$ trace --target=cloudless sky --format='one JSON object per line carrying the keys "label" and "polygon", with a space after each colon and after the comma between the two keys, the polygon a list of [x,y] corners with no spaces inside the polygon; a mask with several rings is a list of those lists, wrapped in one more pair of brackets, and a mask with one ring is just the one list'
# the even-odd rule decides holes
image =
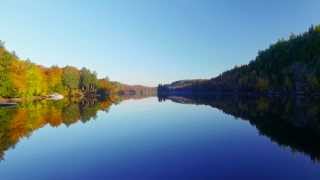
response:
{"label": "cloudless sky", "polygon": [[236,65],[247,63],[257,55],[257,51],[266,48],[280,38],[287,37],[292,33],[300,33],[306,31],[311,25],[320,23],[320,0],[314,0],[89,0],[2,0],[0,8],[0,39],[5,41],[8,49],[16,51],[20,58],[30,58],[33,62],[48,66],[55,65],[64,66],[68,64],[78,67],[87,67],[96,71],[100,77],[107,76],[111,79],[131,84],[155,85],[182,79],[203,78],[210,78]]}

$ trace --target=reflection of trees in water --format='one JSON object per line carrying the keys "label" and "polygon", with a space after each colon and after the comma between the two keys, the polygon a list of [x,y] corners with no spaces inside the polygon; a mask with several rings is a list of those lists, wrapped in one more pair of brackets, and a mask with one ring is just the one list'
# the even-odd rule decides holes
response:
{"label": "reflection of trees in water", "polygon": [[15,108],[0,108],[0,158],[4,158],[4,152],[10,148],[14,148],[15,144],[17,144],[21,138],[30,136],[32,132],[47,125],[47,124],[53,127],[57,127],[63,124],[69,127],[71,125],[80,121],[84,123],[96,117],[97,112],[100,110],[107,112],[112,104],[111,100],[98,101],[95,99],[84,99],[80,101],[75,100],[51,101],[44,101],[29,103],[22,104]]}
{"label": "reflection of trees in water", "polygon": [[207,105],[221,110],[226,113],[238,118],[249,121],[254,126],[258,129],[261,134],[266,136],[278,144],[283,147],[290,147],[292,151],[297,151],[305,153],[312,159],[316,161],[320,161],[320,104],[317,99],[297,98],[290,99],[280,98],[270,98],[262,97],[256,98],[232,96],[213,96],[209,97],[199,96],[172,96],[170,97],[159,97],[159,101],[164,101],[165,99],[169,99],[177,103]]}
{"label": "reflection of trees in water", "polygon": [[79,105],[80,111],[81,121],[85,123],[91,119],[96,119],[97,116],[96,115],[98,110],[101,108],[99,103],[98,105],[98,103],[97,99],[83,99]]}

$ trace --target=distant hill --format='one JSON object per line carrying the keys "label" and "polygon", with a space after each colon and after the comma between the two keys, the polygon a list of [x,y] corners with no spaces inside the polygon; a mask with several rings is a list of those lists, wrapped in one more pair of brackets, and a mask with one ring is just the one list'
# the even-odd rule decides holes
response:
{"label": "distant hill", "polygon": [[131,85],[119,83],[117,84],[118,90],[118,94],[122,96],[134,96],[138,97],[143,96],[156,96],[157,92],[157,88],[155,87],[151,87],[139,85]]}
{"label": "distant hill", "polygon": [[272,94],[319,94],[320,90],[320,25],[310,27],[308,31],[299,35],[292,34],[288,39],[281,39],[267,49],[259,52],[256,58],[246,65],[238,66],[228,71],[224,72],[220,75],[214,78],[205,80],[188,80],[178,81],[171,84],[163,85],[159,85],[158,90],[158,94],[174,93],[172,94],[191,93],[249,93]]}

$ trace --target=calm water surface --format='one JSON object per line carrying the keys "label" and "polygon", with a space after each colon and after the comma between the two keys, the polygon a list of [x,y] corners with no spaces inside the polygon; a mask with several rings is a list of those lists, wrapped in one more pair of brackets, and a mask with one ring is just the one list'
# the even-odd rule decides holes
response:
{"label": "calm water surface", "polygon": [[[288,115],[284,114],[278,115],[273,104],[265,100],[260,100],[255,104],[243,104],[239,99],[236,104],[231,100],[223,101],[219,99],[203,101],[175,97],[160,103],[157,98],[149,98],[138,100],[127,100],[113,106],[111,102],[82,104],[61,102],[48,102],[23,106],[18,108],[0,109],[0,151],[3,159],[0,163],[0,179],[8,180],[43,179],[159,179],[309,179],[320,179],[320,165],[317,158],[320,153],[318,147],[319,140],[315,129],[310,130],[308,122],[301,125],[300,118],[288,129],[286,123],[292,121],[291,115],[295,117],[300,115],[291,113],[297,107],[287,107]],[[273,119],[281,116],[280,122],[275,124]],[[303,118],[308,116],[304,113]],[[318,114],[312,115],[318,117]]]}

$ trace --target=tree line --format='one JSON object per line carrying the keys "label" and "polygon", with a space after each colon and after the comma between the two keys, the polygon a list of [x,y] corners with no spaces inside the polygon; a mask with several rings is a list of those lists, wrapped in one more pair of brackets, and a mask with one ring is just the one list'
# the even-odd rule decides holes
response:
{"label": "tree line", "polygon": [[216,77],[209,80],[193,80],[186,83],[180,81],[179,87],[173,83],[169,85],[160,85],[158,89],[159,92],[179,92],[192,91],[193,93],[198,92],[223,92],[234,93],[249,92],[269,94],[320,94],[320,25],[317,26],[311,26],[307,32],[297,35],[293,34],[287,39],[281,39],[277,42],[265,50],[259,52],[256,58],[248,64],[234,67],[234,68],[223,73]]}
{"label": "tree line", "polygon": [[284,92],[288,93],[292,92],[299,93],[316,93],[320,91],[320,25],[316,26],[311,26],[307,32],[297,35],[293,34],[287,39],[281,39],[264,51],[259,51],[258,56],[247,65],[240,66],[224,73],[220,76],[211,81],[224,81],[232,87],[237,87],[237,89],[247,91],[270,92]]}
{"label": "tree line", "polygon": [[61,68],[57,66],[46,67],[32,63],[29,59],[23,60],[18,57],[15,52],[9,52],[5,47],[3,41],[0,41],[0,98],[31,98],[37,96],[45,96],[52,93],[59,93],[68,96],[79,96],[98,93],[109,94],[116,90],[116,85],[107,78],[99,79],[97,77],[97,73],[86,68],[79,69],[72,66],[66,66]]}

